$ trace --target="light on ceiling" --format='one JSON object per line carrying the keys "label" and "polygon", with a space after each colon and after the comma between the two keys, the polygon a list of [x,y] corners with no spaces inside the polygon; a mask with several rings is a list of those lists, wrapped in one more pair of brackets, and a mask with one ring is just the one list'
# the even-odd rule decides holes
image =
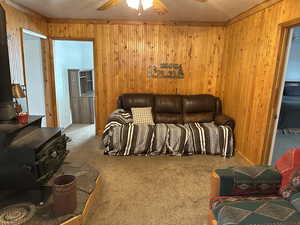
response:
{"label": "light on ceiling", "polygon": [[142,10],[146,10],[152,7],[153,5],[153,0],[126,0],[128,6],[137,10],[140,10],[142,6]]}

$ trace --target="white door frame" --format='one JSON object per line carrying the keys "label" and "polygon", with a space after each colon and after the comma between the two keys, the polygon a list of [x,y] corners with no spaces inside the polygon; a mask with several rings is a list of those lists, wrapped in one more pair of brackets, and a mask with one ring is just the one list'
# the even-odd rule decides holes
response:
{"label": "white door frame", "polygon": [[47,39],[47,36],[34,32],[26,29],[22,28],[22,32],[29,35],[37,37],[43,39]]}
{"label": "white door frame", "polygon": [[[21,28],[21,41],[22,51],[23,69],[23,74],[24,84],[26,88],[26,101],[28,113],[30,113],[28,95],[28,86],[27,82],[28,76],[26,72],[26,68],[25,51],[25,45],[24,34],[26,34],[34,37],[40,40],[41,44],[41,58],[43,64],[43,58],[42,51],[43,51],[42,46],[42,40],[46,40],[47,38],[47,36],[37,33],[27,29]],[[47,126],[47,118],[46,99],[45,94],[44,97],[44,102],[45,112],[45,116],[43,120],[46,123],[43,125]],[[43,65],[42,66],[42,72],[44,83],[45,81],[45,73],[44,75]],[[45,86],[45,82],[43,86],[44,90],[44,95],[45,93],[46,88]]]}

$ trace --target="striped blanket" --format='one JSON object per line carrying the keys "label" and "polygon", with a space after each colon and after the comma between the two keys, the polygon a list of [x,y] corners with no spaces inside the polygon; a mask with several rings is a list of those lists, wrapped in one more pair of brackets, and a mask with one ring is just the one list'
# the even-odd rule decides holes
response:
{"label": "striped blanket", "polygon": [[227,126],[217,126],[214,122],[208,123],[190,123],[182,125],[183,124],[157,124],[153,125],[133,124],[132,115],[119,108],[109,117],[108,122],[104,130],[103,139],[106,150],[105,149],[105,154],[112,155],[157,155],[161,154],[176,155],[180,156],[184,155],[203,154],[221,155],[225,157],[231,157],[233,154],[234,143],[233,145],[233,134],[231,128]]}

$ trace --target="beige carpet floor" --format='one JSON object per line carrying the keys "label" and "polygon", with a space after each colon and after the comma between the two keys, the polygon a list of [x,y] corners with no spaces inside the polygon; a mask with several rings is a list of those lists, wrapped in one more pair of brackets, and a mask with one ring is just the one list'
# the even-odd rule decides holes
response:
{"label": "beige carpet floor", "polygon": [[100,171],[102,180],[100,193],[97,199],[97,201],[90,214],[87,225],[207,225],[207,219],[208,205],[210,186],[210,174],[212,170],[240,164],[239,160],[235,158],[229,159],[225,159],[219,156],[201,156],[179,157],[162,156],[152,157],[112,157],[103,155],[103,148],[99,137],[93,137],[94,133],[90,126],[82,126],[76,125],[77,128],[72,127],[65,132],[73,139],[73,143],[69,145],[71,153],[68,157],[70,160],[86,162]]}

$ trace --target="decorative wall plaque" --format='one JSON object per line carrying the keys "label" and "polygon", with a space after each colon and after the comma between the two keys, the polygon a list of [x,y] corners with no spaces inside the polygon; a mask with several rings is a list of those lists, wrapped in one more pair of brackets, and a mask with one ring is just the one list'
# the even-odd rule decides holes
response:
{"label": "decorative wall plaque", "polygon": [[179,79],[183,79],[184,77],[183,69],[182,68],[182,64],[160,64],[160,66],[152,65],[151,64],[148,68],[147,75],[148,78],[166,78]]}

